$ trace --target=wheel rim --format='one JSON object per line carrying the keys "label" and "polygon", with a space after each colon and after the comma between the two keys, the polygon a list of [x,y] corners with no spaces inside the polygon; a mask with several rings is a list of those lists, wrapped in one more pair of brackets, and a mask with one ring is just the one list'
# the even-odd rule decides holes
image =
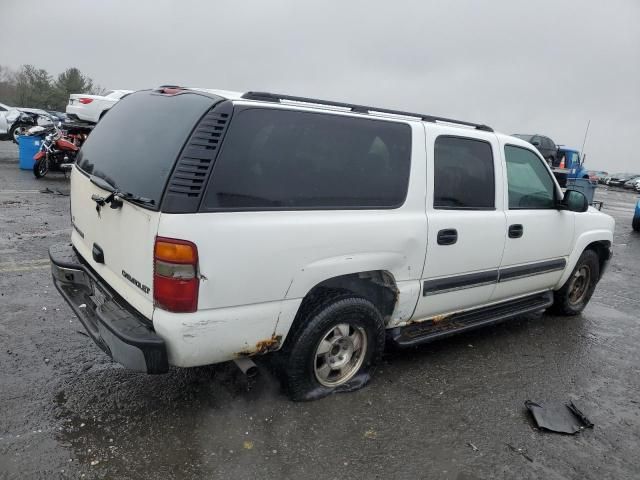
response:
{"label": "wheel rim", "polygon": [[365,331],[362,327],[350,325],[346,323],[340,323],[327,331],[317,345],[314,360],[314,373],[319,383],[328,387],[334,387],[346,382],[354,376],[361,367],[367,352],[367,336]]}
{"label": "wheel rim", "polygon": [[17,142],[19,136],[24,135],[27,129],[25,127],[21,126],[14,129],[14,133],[13,133],[15,141]]}
{"label": "wheel rim", "polygon": [[41,176],[44,176],[48,171],[48,163],[46,159],[42,159],[44,160],[41,160],[38,166],[38,171]]}
{"label": "wheel rim", "polygon": [[569,300],[571,304],[577,304],[584,300],[588,292],[591,281],[591,270],[589,266],[583,265],[575,271],[571,279],[569,290]]}

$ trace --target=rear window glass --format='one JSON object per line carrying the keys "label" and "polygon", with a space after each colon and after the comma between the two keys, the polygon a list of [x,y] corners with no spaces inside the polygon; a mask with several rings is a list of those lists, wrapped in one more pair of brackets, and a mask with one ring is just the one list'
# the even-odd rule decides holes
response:
{"label": "rear window glass", "polygon": [[392,208],[402,204],[406,196],[410,166],[411,132],[409,125],[400,123],[296,111],[254,108],[239,112],[233,118],[220,155],[216,162],[211,183],[207,191],[204,204],[204,210],[233,209],[315,209]]}
{"label": "rear window glass", "polygon": [[449,209],[493,209],[495,205],[495,186],[494,163],[491,145],[485,141],[459,137],[441,136],[435,140],[434,173],[434,208]]}
{"label": "rear window glass", "polygon": [[196,94],[187,94],[168,96],[147,92],[137,92],[126,97],[115,105],[96,126],[81,149],[78,160],[78,167],[84,171],[106,180],[120,191],[151,199],[157,208],[167,181],[179,153],[193,128],[202,116],[213,105],[214,100],[208,97]]}

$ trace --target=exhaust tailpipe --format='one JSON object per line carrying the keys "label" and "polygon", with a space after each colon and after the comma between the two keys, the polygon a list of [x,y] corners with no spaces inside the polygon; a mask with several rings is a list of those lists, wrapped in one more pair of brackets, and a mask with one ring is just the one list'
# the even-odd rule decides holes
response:
{"label": "exhaust tailpipe", "polygon": [[258,373],[258,368],[256,364],[249,358],[242,357],[233,360],[235,364],[242,372],[244,374],[249,378],[255,377]]}

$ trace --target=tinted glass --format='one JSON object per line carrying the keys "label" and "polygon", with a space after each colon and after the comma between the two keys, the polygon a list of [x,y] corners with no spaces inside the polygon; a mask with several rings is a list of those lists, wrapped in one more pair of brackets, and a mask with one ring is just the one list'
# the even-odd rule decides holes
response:
{"label": "tinted glass", "polygon": [[533,209],[556,208],[555,191],[555,185],[547,169],[539,157],[527,149],[508,145],[505,150],[508,180],[509,204],[509,209]]}
{"label": "tinted glass", "polygon": [[180,151],[200,117],[215,103],[211,98],[195,94],[187,94],[168,96],[146,92],[139,92],[130,95],[118,102],[96,126],[84,144],[78,156],[78,167],[86,172],[97,176],[106,180],[121,191],[152,199],[157,207],[159,203],[169,175]]}
{"label": "tinted glass", "polygon": [[411,137],[410,127],[404,124],[315,113],[269,109],[248,109],[234,115],[221,152],[215,164],[212,179],[205,198],[204,209],[236,209],[355,208],[395,207],[402,204],[406,195],[410,165]]}
{"label": "tinted glass", "polygon": [[522,139],[526,141],[531,141],[532,137],[532,135],[522,134],[514,134],[513,136],[517,137],[518,138]]}
{"label": "tinted glass", "polygon": [[574,167],[580,163],[580,158],[578,153],[576,152],[571,152],[569,155],[570,159],[569,164]]}
{"label": "tinted glass", "polygon": [[434,208],[486,209],[494,209],[495,188],[494,167],[492,151],[490,144],[483,141],[465,138],[441,136],[436,139],[435,145],[434,168]]}

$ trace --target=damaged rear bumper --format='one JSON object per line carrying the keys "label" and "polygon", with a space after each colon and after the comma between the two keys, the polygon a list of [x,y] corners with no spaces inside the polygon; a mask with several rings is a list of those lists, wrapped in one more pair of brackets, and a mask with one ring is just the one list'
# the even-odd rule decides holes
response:
{"label": "damaged rear bumper", "polygon": [[130,369],[153,374],[168,372],[168,356],[164,340],[154,332],[150,322],[144,318],[123,300],[89,268],[77,254],[70,244],[57,244],[50,247],[49,251],[54,285],[73,310],[97,345],[115,361]]}

